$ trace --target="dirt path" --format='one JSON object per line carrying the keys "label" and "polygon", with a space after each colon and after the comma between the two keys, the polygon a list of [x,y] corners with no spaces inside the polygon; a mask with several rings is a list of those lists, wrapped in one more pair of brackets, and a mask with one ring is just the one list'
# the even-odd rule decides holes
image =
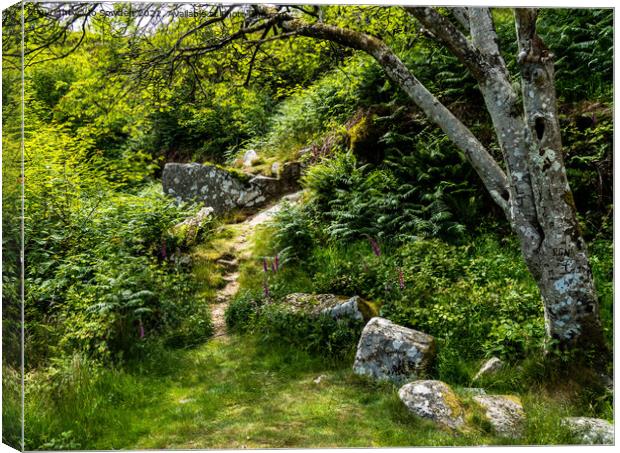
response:
{"label": "dirt path", "polygon": [[282,207],[285,201],[292,202],[296,202],[301,197],[301,191],[284,196],[273,204],[263,209],[239,224],[235,224],[231,227],[235,232],[230,249],[230,255],[218,260],[217,263],[226,269],[223,279],[227,284],[215,294],[215,302],[212,306],[211,311],[212,320],[214,328],[214,337],[225,337],[227,334],[224,314],[229,303],[234,297],[239,289],[239,265],[241,261],[248,259],[250,253],[249,248],[251,243],[250,239],[256,228],[270,220]]}

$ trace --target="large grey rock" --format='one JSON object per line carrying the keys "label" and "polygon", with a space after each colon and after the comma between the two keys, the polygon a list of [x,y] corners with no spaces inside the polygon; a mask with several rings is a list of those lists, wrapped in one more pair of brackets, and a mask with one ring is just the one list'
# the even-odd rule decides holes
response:
{"label": "large grey rock", "polygon": [[260,175],[253,177],[250,181],[250,185],[255,186],[261,193],[263,195],[267,197],[272,197],[278,194],[281,190],[281,181],[277,178]]}
{"label": "large grey rock", "polygon": [[434,380],[419,380],[407,384],[400,388],[399,393],[400,399],[411,412],[420,417],[428,419],[447,427],[454,429],[464,426],[464,411],[458,398],[451,388],[442,381]]}
{"label": "large grey rock", "polygon": [[479,404],[485,412],[485,417],[494,429],[495,433],[501,436],[515,438],[522,436],[525,423],[525,413],[519,398],[514,396],[492,395],[478,395],[473,397],[474,401]]}
{"label": "large grey rock", "polygon": [[602,444],[607,445],[614,444],[614,425],[603,419],[583,417],[568,417],[561,420],[562,425],[568,428],[569,430],[581,444]]}
{"label": "large grey rock", "polygon": [[164,168],[162,178],[163,189],[165,194],[175,197],[179,201],[201,201],[213,208],[215,213],[219,214],[239,206],[238,199],[249,190],[245,184],[229,172],[214,165],[203,165],[196,163],[183,164],[179,163],[167,163]]}
{"label": "large grey rock", "polygon": [[348,318],[361,321],[367,319],[376,314],[376,310],[373,305],[357,296],[350,297],[338,296],[331,294],[321,294],[291,293],[284,297],[281,303],[289,309],[295,312],[304,313],[317,316],[323,314],[328,315],[335,319],[339,319]]}
{"label": "large grey rock", "polygon": [[435,342],[432,336],[393,323],[387,319],[376,317],[370,320],[363,330],[358,345],[353,370],[356,374],[363,375],[379,380],[389,380],[393,382],[400,383],[412,378],[416,378],[427,369],[434,357],[435,351]]}
{"label": "large grey rock", "polygon": [[476,381],[485,376],[488,376],[493,374],[500,370],[503,366],[503,362],[497,357],[493,357],[488,360],[483,364],[478,372],[472,381]]}
{"label": "large grey rock", "polygon": [[253,207],[261,204],[280,195],[297,189],[299,185],[297,181],[300,175],[300,167],[294,163],[288,163],[284,165],[279,178],[275,178],[259,175],[246,180],[240,175],[211,164],[183,163],[167,163],[164,168],[162,178],[163,189],[165,194],[175,197],[178,202],[185,201],[197,201],[213,208],[217,215],[239,207]]}

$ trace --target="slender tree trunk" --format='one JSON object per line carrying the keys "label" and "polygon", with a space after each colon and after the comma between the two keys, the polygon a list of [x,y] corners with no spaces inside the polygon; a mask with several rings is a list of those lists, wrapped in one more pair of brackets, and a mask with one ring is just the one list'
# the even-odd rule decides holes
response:
{"label": "slender tree trunk", "polygon": [[519,240],[525,261],[540,290],[543,298],[547,333],[562,348],[597,352],[606,361],[607,351],[599,316],[599,307],[584,240],[579,230],[575,207],[565,171],[556,105],[552,59],[535,30],[536,10],[516,10],[516,19],[519,42],[519,62],[521,66],[523,97],[522,106],[510,82],[509,74],[499,50],[491,14],[488,8],[469,8],[455,11],[459,23],[470,31],[471,39],[467,38],[455,25],[433,8],[421,7],[407,9],[413,15],[459,58],[477,79],[495,130],[506,168],[506,174],[472,132],[427,90],[384,42],[370,35],[321,23],[309,24],[293,19],[283,22],[284,28],[297,34],[336,42],[366,52],[374,57],[392,80],[398,84],[424,113],[441,128],[465,154],[494,200],[503,210]]}
{"label": "slender tree trunk", "polygon": [[600,321],[598,300],[585,244],[576,216],[576,210],[565,169],[556,101],[553,56],[536,33],[536,9],[516,9],[515,14],[519,46],[518,60],[521,68],[524,114],[526,119],[525,138],[527,145],[527,159],[536,206],[538,224],[542,234],[540,245],[527,259],[528,265],[538,284],[545,303],[545,317],[549,336],[559,342],[561,346],[602,353],[607,351]]}

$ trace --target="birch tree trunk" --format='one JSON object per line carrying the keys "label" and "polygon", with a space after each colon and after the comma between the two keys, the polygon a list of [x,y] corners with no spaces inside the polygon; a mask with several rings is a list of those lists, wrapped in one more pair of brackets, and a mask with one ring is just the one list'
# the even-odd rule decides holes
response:
{"label": "birch tree trunk", "polygon": [[556,101],[553,56],[536,33],[536,23],[537,11],[532,9],[516,9],[515,14],[519,48],[518,60],[521,71],[523,104],[526,124],[524,137],[527,145],[527,159],[541,237],[540,244],[528,261],[528,266],[537,282],[544,300],[545,314],[548,334],[565,346],[601,352],[606,350],[599,312],[599,305],[585,243],[576,216],[576,210],[565,169]]}
{"label": "birch tree trunk", "polygon": [[428,91],[383,41],[370,35],[321,23],[308,24],[292,17],[282,22],[284,29],[295,34],[329,40],[364,51],[373,56],[389,76],[448,136],[465,154],[494,200],[502,209],[519,240],[525,261],[541,292],[548,336],[562,349],[575,349],[587,352],[595,352],[606,361],[608,353],[599,316],[599,307],[584,240],[579,229],[572,194],[566,177],[556,105],[553,59],[536,32],[536,9],[519,9],[515,11],[522,82],[522,105],[510,82],[510,76],[499,49],[491,13],[488,8],[459,8],[451,11],[461,26],[469,29],[469,38],[445,16],[430,7],[404,7],[467,67],[477,80],[493,125],[502,152],[506,173],[469,129]]}

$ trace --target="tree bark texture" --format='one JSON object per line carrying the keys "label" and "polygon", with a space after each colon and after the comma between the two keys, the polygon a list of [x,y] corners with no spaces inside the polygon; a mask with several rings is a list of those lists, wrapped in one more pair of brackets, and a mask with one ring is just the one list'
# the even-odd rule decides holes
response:
{"label": "tree bark texture", "polygon": [[584,240],[579,229],[576,212],[563,161],[561,138],[556,106],[553,58],[536,32],[536,9],[516,9],[515,16],[519,48],[518,61],[521,69],[522,103],[510,80],[510,75],[500,51],[491,13],[488,8],[460,8],[452,13],[463,29],[469,29],[469,36],[445,16],[430,7],[404,7],[413,16],[460,60],[476,78],[492,121],[505,166],[506,173],[471,131],[422,84],[383,41],[367,34],[321,23],[308,24],[293,17],[282,22],[283,29],[300,35],[333,41],[346,46],[365,51],[376,59],[391,80],[398,84],[424,113],[441,128],[464,153],[496,203],[501,207],[520,242],[524,259],[543,296],[547,334],[562,347],[601,352],[607,351],[600,321],[598,301]]}

